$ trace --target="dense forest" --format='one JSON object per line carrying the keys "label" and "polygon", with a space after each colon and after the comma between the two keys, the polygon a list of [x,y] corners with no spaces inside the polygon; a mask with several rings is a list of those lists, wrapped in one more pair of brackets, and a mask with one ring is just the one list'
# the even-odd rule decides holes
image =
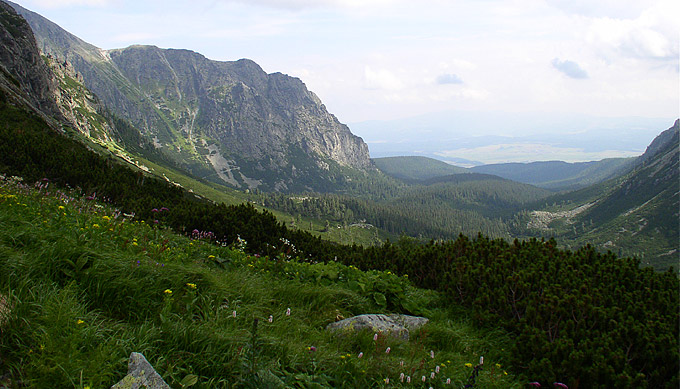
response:
{"label": "dense forest", "polygon": [[[78,188],[83,195],[109,202],[139,220],[167,225],[184,234],[201,233],[221,244],[234,244],[240,238],[248,252],[274,259],[281,254],[309,261],[339,261],[365,269],[385,269],[406,276],[418,286],[442,291],[449,302],[470,309],[480,326],[500,326],[515,334],[513,370],[518,374],[548,383],[560,378],[571,387],[625,387],[674,388],[678,386],[678,279],[673,268],[663,274],[640,268],[638,260],[600,253],[588,246],[572,251],[558,249],[554,240],[536,239],[510,242],[480,234],[473,239],[462,235],[453,240],[423,243],[406,238],[374,247],[345,246],[324,241],[306,232],[287,228],[267,212],[259,212],[251,205],[227,206],[210,202],[140,171],[134,171],[113,158],[96,154],[80,143],[52,130],[39,118],[26,110],[13,106],[3,95],[0,104],[0,174],[21,176],[27,182],[46,180],[57,186]],[[418,307],[398,299],[387,284],[383,292],[388,309],[417,315]],[[309,207],[333,212],[340,217],[352,209],[349,201],[332,205],[329,199],[326,204],[310,202]],[[465,192],[455,195],[465,200]],[[304,206],[305,200],[291,206]]]}

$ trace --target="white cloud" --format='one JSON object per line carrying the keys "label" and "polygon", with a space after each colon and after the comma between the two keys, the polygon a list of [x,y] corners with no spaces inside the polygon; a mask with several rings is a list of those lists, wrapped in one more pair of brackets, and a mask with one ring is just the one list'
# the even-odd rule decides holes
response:
{"label": "white cloud", "polygon": [[369,66],[365,66],[364,73],[365,89],[372,89],[387,90],[394,91],[403,89],[405,85],[401,78],[391,71],[386,69],[373,69]]}
{"label": "white cloud", "polygon": [[679,40],[680,20],[676,15],[680,15],[680,3],[673,1],[660,1],[640,14],[641,15],[633,20],[606,18],[594,19],[586,35],[587,42],[594,45],[599,49],[605,52],[613,53],[627,57],[670,60],[677,61]]}

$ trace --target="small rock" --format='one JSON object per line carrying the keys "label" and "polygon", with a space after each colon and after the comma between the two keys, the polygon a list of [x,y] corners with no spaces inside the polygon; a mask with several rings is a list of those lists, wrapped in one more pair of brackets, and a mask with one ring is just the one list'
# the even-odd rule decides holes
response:
{"label": "small rock", "polygon": [[428,318],[398,314],[392,314],[388,315],[382,314],[363,314],[335,322],[328,325],[326,329],[330,331],[340,331],[343,333],[363,330],[368,329],[375,332],[381,332],[386,333],[391,336],[400,338],[405,340],[409,340],[409,331],[416,330],[429,322]]}
{"label": "small rock", "polygon": [[137,389],[141,388],[156,389],[170,389],[170,387],[156,371],[141,353],[132,352],[128,364],[128,374],[120,381],[111,387],[111,389]]}

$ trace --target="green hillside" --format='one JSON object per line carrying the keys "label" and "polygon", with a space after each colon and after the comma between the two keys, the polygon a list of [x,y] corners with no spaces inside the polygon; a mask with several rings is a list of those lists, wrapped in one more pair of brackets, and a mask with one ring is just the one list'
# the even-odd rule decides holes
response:
{"label": "green hillside", "polygon": [[[63,191],[46,182],[36,188],[2,176],[0,189],[0,350],[3,356],[0,385],[10,387],[108,387],[124,377],[130,352],[142,352],[171,387],[179,387],[195,378],[195,387],[383,387],[386,378],[398,384],[400,373],[405,373],[417,381],[424,375],[429,386],[443,387],[447,379],[457,386],[467,383],[474,369],[465,365],[477,362],[482,354],[488,367],[476,379],[478,386],[498,388],[522,388],[522,384],[503,367],[507,353],[500,349],[511,341],[502,331],[478,331],[463,317],[441,305],[439,294],[412,287],[408,279],[387,272],[363,271],[337,263],[314,264],[279,258],[265,258],[247,255],[237,248],[219,247],[206,240],[176,235],[166,228],[130,219],[113,207],[89,200],[75,192]],[[419,332],[411,334],[410,342],[367,333],[348,339],[324,331],[325,326],[340,316],[387,312],[376,300],[377,294],[388,299],[407,299],[432,321]],[[438,374],[429,378],[437,365]]]}
{"label": "green hillside", "polygon": [[384,173],[398,179],[410,181],[419,181],[448,175],[466,173],[466,168],[457,167],[435,159],[419,156],[403,156],[401,157],[395,157],[373,158],[372,160],[377,167]]}
{"label": "green hillside", "polygon": [[612,158],[599,161],[572,163],[557,161],[534,162],[528,163],[510,163],[483,165],[470,168],[472,172],[491,174],[515,181],[529,184],[552,190],[574,190],[598,183],[624,173],[632,168],[636,158]]}
{"label": "green hillside", "polygon": [[[554,240],[509,241],[481,236],[423,244],[407,239],[372,247],[346,246],[323,241],[303,231],[288,229],[267,212],[257,212],[252,206],[216,204],[103,157],[48,127],[42,120],[23,109],[0,100],[0,171],[36,182],[45,205],[12,188],[3,193],[0,250],[0,293],[9,297],[12,315],[0,341],[10,380],[63,383],[68,387],[89,385],[85,371],[96,371],[90,381],[110,383],[124,369],[125,359],[133,347],[150,355],[152,362],[175,382],[193,373],[206,385],[237,382],[256,387],[259,379],[312,381],[332,387],[342,380],[360,378],[358,385],[380,386],[398,376],[399,365],[373,344],[370,334],[354,343],[340,340],[338,351],[311,361],[308,347],[326,344],[320,328],[328,319],[327,306],[334,315],[377,310],[420,314],[445,323],[442,330],[429,329],[424,343],[425,358],[409,345],[394,345],[395,354],[415,361],[410,370],[414,373],[437,343],[442,351],[463,346],[461,361],[483,354],[503,367],[487,364],[483,372],[492,374],[484,387],[513,387],[512,375],[547,385],[557,380],[576,387],[581,382],[603,387],[677,387],[678,333],[678,278],[674,272],[659,273],[639,268],[638,260],[600,254],[590,246],[573,252],[559,250]],[[279,315],[288,304],[302,311],[311,322],[306,329],[285,328],[285,344],[263,330],[253,331],[253,319]],[[474,348],[449,326],[455,317],[470,317],[474,326],[511,332],[509,345],[499,337]],[[347,355],[373,346],[379,370],[350,366],[349,377],[344,371]],[[247,322],[230,326],[219,309],[224,299],[248,308]],[[289,280],[314,281],[314,291],[296,293]],[[194,253],[193,235],[204,236],[217,243]],[[359,297],[325,289],[335,281],[346,284]],[[220,268],[237,265],[246,271],[221,277]],[[451,379],[465,385],[469,368]],[[135,223],[117,221],[122,213],[134,214]],[[245,253],[234,256],[225,246],[241,248]],[[170,227],[185,236],[168,235],[162,226]],[[264,280],[247,275],[252,270],[263,272]],[[193,283],[208,296],[192,295]],[[371,276],[373,270],[385,270],[383,278]],[[415,292],[409,283],[434,292]],[[321,301],[309,296],[318,290],[324,296]],[[58,344],[57,355],[45,352]],[[91,220],[86,209],[98,212]],[[454,364],[454,355],[443,363]],[[98,198],[112,206],[95,203]]]}

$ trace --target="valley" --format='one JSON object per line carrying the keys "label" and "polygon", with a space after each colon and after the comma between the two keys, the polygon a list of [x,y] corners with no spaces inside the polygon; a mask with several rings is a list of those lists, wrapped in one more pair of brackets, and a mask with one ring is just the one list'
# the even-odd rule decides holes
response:
{"label": "valley", "polygon": [[[81,40],[50,21],[15,4],[0,1],[0,278],[1,384],[37,386],[55,379],[63,386],[107,386],[122,374],[117,360],[138,349],[145,351],[174,386],[232,387],[337,387],[350,378],[356,387],[408,386],[399,381],[399,358],[433,387],[474,383],[468,360],[486,355],[488,361],[479,377],[479,387],[525,387],[528,381],[599,387],[675,387],[678,383],[678,272],[680,119],[662,129],[641,156],[579,163],[549,162],[491,164],[465,168],[421,156],[370,158],[367,144],[341,123],[300,79],[277,73],[266,73],[254,60],[214,61],[192,51],[143,45],[105,51]],[[392,355],[366,333],[348,343],[327,335],[322,328],[342,317],[373,312],[428,316],[433,321],[412,342],[394,343]],[[447,376],[430,375],[427,348]],[[288,319],[281,314],[289,306],[304,313],[302,318]],[[76,359],[70,360],[54,346],[61,341]],[[56,296],[66,302],[67,320],[59,312]],[[268,318],[286,323],[257,330]],[[224,304],[239,315],[223,315]],[[89,361],[105,365],[98,372]]]}

